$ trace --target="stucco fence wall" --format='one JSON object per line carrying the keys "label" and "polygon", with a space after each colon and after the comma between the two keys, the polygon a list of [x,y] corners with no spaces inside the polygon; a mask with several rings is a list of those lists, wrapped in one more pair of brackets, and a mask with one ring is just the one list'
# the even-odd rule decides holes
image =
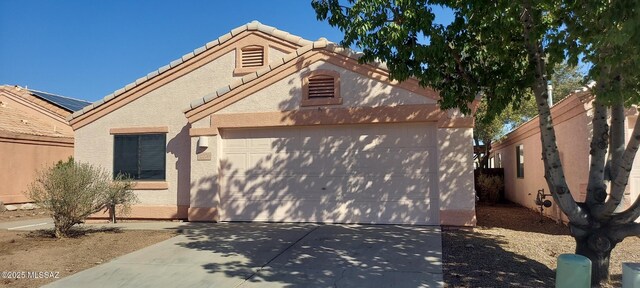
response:
{"label": "stucco fence wall", "polygon": [[21,203],[30,202],[26,192],[29,185],[33,182],[38,171],[49,168],[60,160],[65,161],[71,156],[73,156],[73,140],[69,138],[61,138],[23,135],[0,135],[0,157],[1,161],[0,176],[0,199],[4,204]]}

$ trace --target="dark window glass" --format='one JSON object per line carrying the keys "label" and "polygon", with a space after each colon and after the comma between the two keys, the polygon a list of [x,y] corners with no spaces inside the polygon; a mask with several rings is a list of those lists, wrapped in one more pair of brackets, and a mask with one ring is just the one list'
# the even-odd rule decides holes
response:
{"label": "dark window glass", "polygon": [[114,135],[114,177],[120,173],[125,174],[134,179],[141,180],[165,180],[166,148],[166,134],[144,134],[142,135]]}
{"label": "dark window glass", "polygon": [[524,178],[524,160],[523,145],[519,145],[517,146],[516,147],[516,153],[517,167],[516,165],[517,173],[517,177],[520,178]]}

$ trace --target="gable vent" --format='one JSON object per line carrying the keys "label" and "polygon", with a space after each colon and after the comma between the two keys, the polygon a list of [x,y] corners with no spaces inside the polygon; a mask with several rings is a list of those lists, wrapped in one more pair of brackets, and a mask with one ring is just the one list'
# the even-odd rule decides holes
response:
{"label": "gable vent", "polygon": [[246,47],[242,49],[242,68],[256,67],[260,67],[264,65],[264,48],[260,46],[254,46],[250,47]]}
{"label": "gable vent", "polygon": [[330,98],[335,97],[335,84],[334,77],[326,75],[317,75],[319,76],[310,77],[308,81],[308,99],[319,98]]}

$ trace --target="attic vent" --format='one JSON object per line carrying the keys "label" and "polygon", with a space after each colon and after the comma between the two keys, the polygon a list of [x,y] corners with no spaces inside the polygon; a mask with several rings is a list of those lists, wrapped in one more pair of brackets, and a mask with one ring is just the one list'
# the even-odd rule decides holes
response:
{"label": "attic vent", "polygon": [[331,98],[335,97],[335,86],[334,77],[329,75],[317,75],[319,76],[310,77],[308,85],[308,99],[323,98]]}
{"label": "attic vent", "polygon": [[242,57],[242,68],[259,67],[264,66],[264,47],[260,46],[250,46],[241,49]]}
{"label": "attic vent", "polygon": [[316,70],[308,73],[302,78],[303,94],[301,106],[311,106],[334,105],[338,105],[342,104],[342,99],[340,93],[340,75],[338,72],[330,70]]}
{"label": "attic vent", "polygon": [[236,66],[234,70],[234,76],[240,76],[257,71],[258,70],[267,67],[267,62],[269,58],[267,46],[258,45],[254,45],[260,43],[256,41],[257,43],[241,47],[236,48]]}

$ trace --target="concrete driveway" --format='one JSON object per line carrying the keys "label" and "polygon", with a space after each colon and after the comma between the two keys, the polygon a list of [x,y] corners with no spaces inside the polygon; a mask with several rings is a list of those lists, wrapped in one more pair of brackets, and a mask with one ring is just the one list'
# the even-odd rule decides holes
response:
{"label": "concrete driveway", "polygon": [[45,287],[438,287],[442,287],[441,244],[440,227],[424,226],[285,224],[273,223],[195,223],[182,226],[183,234],[57,281]]}

